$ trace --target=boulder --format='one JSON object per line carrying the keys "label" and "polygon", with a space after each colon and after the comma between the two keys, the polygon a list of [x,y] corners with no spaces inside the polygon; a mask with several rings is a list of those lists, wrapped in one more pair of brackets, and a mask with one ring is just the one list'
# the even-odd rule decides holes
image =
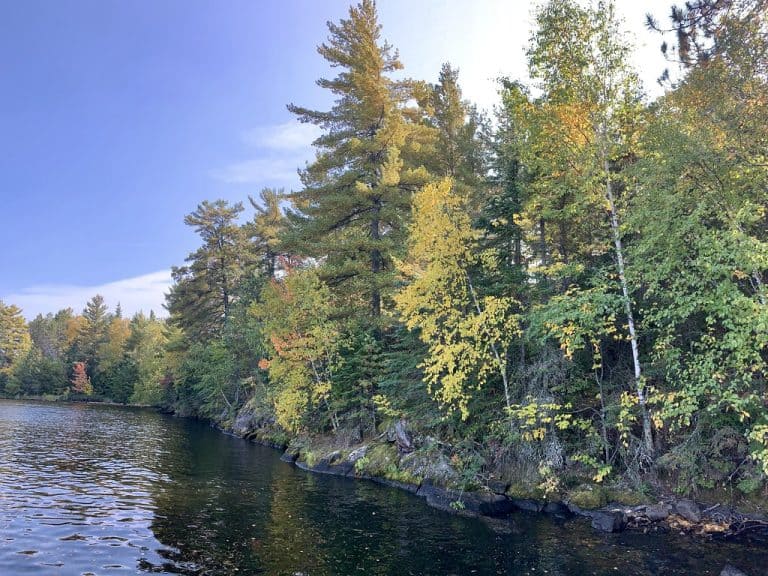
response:
{"label": "boulder", "polygon": [[626,521],[623,513],[616,511],[597,511],[590,514],[592,519],[591,524],[593,528],[602,532],[612,533],[622,531],[626,524]]}
{"label": "boulder", "polygon": [[675,512],[689,522],[694,523],[700,522],[701,518],[701,511],[699,506],[691,500],[681,500],[675,503]]}
{"label": "boulder", "polygon": [[[425,498],[427,504],[435,508],[448,511],[455,511],[460,510],[462,505],[466,510],[466,498],[464,498],[464,494],[458,491],[442,488],[434,485],[431,480],[427,479],[422,483],[417,492],[418,496]],[[461,502],[461,505],[457,505],[456,502]]]}
{"label": "boulder", "polygon": [[329,464],[335,464],[339,462],[342,458],[342,453],[340,450],[336,450],[323,457]]}
{"label": "boulder", "polygon": [[515,507],[513,503],[505,496],[493,493],[473,493],[472,495],[479,503],[478,510],[481,515],[495,517],[506,515],[513,511]]}
{"label": "boulder", "polygon": [[522,498],[511,498],[511,501],[514,506],[522,510],[532,512],[539,512],[543,509],[543,504],[537,500]]}
{"label": "boulder", "polygon": [[652,522],[657,522],[666,519],[669,515],[671,511],[671,506],[668,504],[660,503],[653,505],[649,505],[645,507],[644,515]]}
{"label": "boulder", "polygon": [[397,421],[394,427],[394,440],[401,454],[406,454],[414,451],[414,447],[413,442],[407,429],[407,423],[403,418]]}
{"label": "boulder", "polygon": [[368,479],[376,483],[387,486],[400,489],[417,495],[420,485],[406,483],[382,477],[368,477]]}
{"label": "boulder", "polygon": [[368,450],[368,445],[364,445],[350,452],[347,457],[347,461],[353,464],[366,455]]}
{"label": "boulder", "polygon": [[557,501],[547,502],[543,507],[543,511],[548,514],[555,516],[561,517],[565,517],[570,516],[571,512],[567,506],[563,502]]}
{"label": "boulder", "polygon": [[259,419],[249,406],[245,406],[238,413],[232,425],[232,433],[237,436],[245,437],[254,431],[258,427]]}
{"label": "boulder", "polygon": [[314,472],[325,474],[341,476],[346,476],[350,474],[354,465],[350,462],[346,461],[338,464],[333,464],[330,459],[327,457],[322,459],[313,466],[308,468],[310,470]]}
{"label": "boulder", "polygon": [[417,495],[426,499],[428,505],[439,509],[473,515],[496,517],[507,515],[514,510],[514,505],[507,497],[487,492],[467,492],[435,486],[430,480],[425,480],[418,489]]}
{"label": "boulder", "polygon": [[415,451],[402,457],[399,464],[400,469],[414,477],[428,479],[432,480],[435,484],[444,485],[450,485],[458,480],[459,476],[452,466],[449,459],[439,450],[434,449],[426,451],[420,450]]}
{"label": "boulder", "polygon": [[285,462],[291,463],[295,463],[299,455],[299,453],[298,452],[290,451],[286,451],[281,455],[280,459]]}
{"label": "boulder", "polygon": [[487,488],[492,492],[496,494],[505,495],[506,492],[510,485],[509,483],[501,481],[495,480],[489,480],[487,483]]}

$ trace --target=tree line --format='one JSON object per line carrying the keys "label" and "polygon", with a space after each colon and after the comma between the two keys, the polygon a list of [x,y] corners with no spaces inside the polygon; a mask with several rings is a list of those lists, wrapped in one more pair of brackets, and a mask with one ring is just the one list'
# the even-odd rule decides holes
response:
{"label": "tree line", "polygon": [[18,306],[0,304],[0,386],[10,396],[64,397],[79,399],[89,397],[121,403],[156,404],[161,400],[158,385],[165,375],[164,360],[167,345],[176,332],[152,314],[137,313],[130,319],[123,317],[119,303],[113,312],[109,312],[102,296],[97,295],[90,299],[81,314],[76,314],[69,308],[45,315],[39,314],[27,324]]}
{"label": "tree line", "polygon": [[768,414],[766,407],[768,224],[768,5],[765,0],[695,0],[671,11],[675,45],[662,47],[682,73],[659,99],[649,103],[630,60],[631,47],[610,1],[551,0],[539,6],[526,55],[531,82],[503,77],[499,82],[499,103],[489,117],[463,98],[457,70],[445,63],[435,84],[403,77],[397,51],[383,40],[374,1],[364,0],[337,23],[329,23],[329,38],[317,50],[337,75],[317,81],[336,99],[330,111],[288,105],[299,121],[319,126],[314,159],[300,170],[301,187],[294,191],[266,189],[249,201],[252,216],[243,224],[243,203],[203,202],[184,221],[200,235],[201,246],[176,268],[167,301],[169,320],[107,313],[97,296],[78,317],[66,310],[25,323],[14,306],[0,306],[0,375],[7,394],[59,394],[72,387],[74,366],[81,362],[96,396],[157,405],[227,423],[246,405],[290,436],[332,435],[349,445],[377,435],[395,420],[405,420],[417,436],[451,445],[451,463],[469,477],[491,473],[554,491],[573,483],[611,479],[640,487],[652,477],[687,492],[724,486],[750,493],[763,489],[768,467]]}

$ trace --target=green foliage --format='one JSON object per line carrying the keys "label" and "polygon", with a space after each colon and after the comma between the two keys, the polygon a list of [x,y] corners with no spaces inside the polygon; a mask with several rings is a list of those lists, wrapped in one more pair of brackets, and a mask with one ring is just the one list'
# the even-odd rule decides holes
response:
{"label": "green foliage", "polygon": [[[104,370],[99,377],[99,392],[104,398],[116,403],[128,403],[132,399],[136,384],[140,379],[140,375],[139,366],[134,359],[127,355],[122,357],[119,361],[111,365],[108,370]],[[143,404],[153,404],[145,398],[135,397],[136,403]]]}
{"label": "green foliage", "polygon": [[329,25],[329,39],[317,49],[330,66],[339,71],[335,78],[318,80],[318,85],[330,91],[336,99],[331,111],[315,111],[293,105],[288,106],[301,122],[315,124],[324,130],[315,143],[317,159],[301,171],[302,189],[289,195],[294,208],[289,215],[293,225],[289,235],[289,245],[303,255],[324,259],[321,276],[336,285],[340,304],[348,312],[364,315],[367,309],[374,318],[378,318],[395,281],[392,259],[402,247],[405,230],[403,224],[408,218],[411,189],[427,179],[427,173],[407,160],[423,138],[423,126],[408,121],[408,101],[412,93],[409,83],[394,80],[391,75],[403,67],[391,46],[382,40],[374,0],[364,0],[350,9],[348,18]]}
{"label": "green foliage", "polygon": [[599,508],[605,505],[608,500],[606,491],[600,486],[586,484],[578,487],[568,493],[567,497],[569,501],[580,508],[590,510]]}
{"label": "green foliage", "polygon": [[286,197],[284,190],[276,190],[265,188],[260,193],[258,200],[249,196],[249,201],[255,212],[254,219],[244,227],[245,234],[253,244],[252,251],[259,261],[257,268],[268,278],[274,278],[281,250],[281,237],[284,233],[287,225],[287,220],[280,205],[282,200]]}
{"label": "green foliage", "polygon": [[68,389],[68,383],[66,371],[64,364],[56,360],[45,357],[37,347],[33,347],[15,367],[11,379],[14,393],[33,396],[50,395],[60,396]]}
{"label": "green foliage", "polygon": [[[132,363],[135,367],[135,376],[132,389],[125,390],[121,387],[118,396],[123,397],[130,393],[130,401],[137,404],[154,405],[161,405],[164,399],[165,391],[163,382],[169,371],[167,364],[172,355],[166,353],[166,346],[169,340],[169,333],[165,323],[158,320],[152,316],[147,317],[142,314],[137,314],[131,321],[131,333],[127,343],[127,351],[128,357],[123,362],[123,367],[126,371],[126,376],[130,374]],[[122,384],[129,384],[127,380],[123,379]]]}
{"label": "green foliage", "polygon": [[[79,316],[68,309],[25,322],[18,308],[0,303],[0,389],[11,395],[63,395],[72,376],[84,399],[92,378],[94,398],[154,405],[228,425],[245,404],[267,423],[257,437],[283,443],[332,433],[339,446],[370,445],[369,453],[355,462],[355,471],[417,484],[423,475],[462,489],[475,488],[491,477],[513,481],[512,492],[545,499],[571,489],[570,501],[590,509],[618,496],[606,483],[635,498],[657,480],[684,492],[721,488],[757,495],[768,477],[768,414],[765,403],[768,361],[768,161],[768,53],[765,0],[717,3],[695,0],[672,14],[685,75],[655,103],[646,105],[611,1],[548,0],[538,7],[527,56],[531,85],[504,78],[493,124],[463,98],[456,69],[444,64],[435,84],[401,79],[398,53],[383,40],[374,1],[364,0],[339,22],[329,24],[329,39],[317,49],[336,75],[318,82],[335,100],[327,112],[289,106],[299,121],[318,126],[314,160],[300,171],[302,188],[290,193],[265,188],[251,203],[254,217],[241,225],[242,203],[203,202],[184,221],[199,234],[201,244],[174,273],[169,299],[170,323],[140,314],[128,321],[96,295]],[[371,440],[403,420],[416,451],[401,457],[395,444]],[[296,445],[310,466],[325,452]]]}
{"label": "green foliage", "polygon": [[453,191],[451,179],[428,185],[415,195],[408,256],[400,266],[401,271],[411,281],[394,299],[408,329],[419,329],[420,338],[429,346],[429,354],[423,364],[427,384],[441,403],[452,409],[458,409],[465,420],[469,415],[469,403],[472,388],[480,388],[491,377],[499,377],[506,382],[508,371],[506,351],[517,331],[517,316],[512,312],[516,302],[509,297],[479,296],[472,282],[471,273],[491,260],[477,251],[476,233],[471,226],[466,199]]}
{"label": "green foliage", "polygon": [[235,221],[243,210],[242,203],[230,204],[224,200],[218,200],[212,203],[204,200],[195,211],[185,217],[185,224],[194,228],[203,241],[203,245],[185,259],[188,265],[172,268],[173,284],[167,298],[167,306],[173,323],[184,330],[192,338],[203,341],[221,336],[229,318],[238,282],[243,275],[245,263],[251,261],[243,230]]}
{"label": "green foliage", "polygon": [[13,305],[7,306],[0,300],[0,378],[6,387],[10,382],[10,376],[15,364],[23,358],[30,348],[31,340],[26,324],[19,308]]}
{"label": "green foliage", "polygon": [[[282,281],[273,280],[263,290],[260,300],[252,305],[251,312],[260,323],[271,348],[270,358],[264,358],[263,367],[268,370],[270,379],[270,390],[279,424],[289,430],[296,431],[302,428],[306,418],[319,409],[324,408],[335,428],[336,424],[335,416],[329,402],[332,386],[331,381],[337,361],[337,351],[339,336],[338,324],[332,320],[333,307],[329,289],[319,278],[315,270],[292,270]],[[281,314],[275,314],[274,310],[280,310]]]}
{"label": "green foliage", "polygon": [[234,378],[234,364],[231,355],[223,342],[218,339],[207,343],[196,343],[190,347],[181,366],[177,387],[180,402],[186,410],[200,416],[222,422],[226,421],[233,416],[240,403],[241,383]]}

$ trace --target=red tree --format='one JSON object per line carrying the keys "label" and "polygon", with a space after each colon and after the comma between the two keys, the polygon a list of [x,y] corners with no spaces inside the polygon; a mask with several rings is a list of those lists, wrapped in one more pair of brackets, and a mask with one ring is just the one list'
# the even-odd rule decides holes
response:
{"label": "red tree", "polygon": [[84,362],[75,362],[73,365],[73,372],[71,380],[72,391],[77,394],[88,395],[92,395],[93,389],[89,376],[87,375]]}

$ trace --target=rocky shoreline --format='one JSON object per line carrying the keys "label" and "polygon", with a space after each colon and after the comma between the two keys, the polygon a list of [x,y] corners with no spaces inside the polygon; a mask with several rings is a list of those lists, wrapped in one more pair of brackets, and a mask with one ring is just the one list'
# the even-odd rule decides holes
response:
{"label": "rocky shoreline", "polygon": [[277,435],[271,422],[260,418],[252,412],[244,410],[230,424],[221,427],[225,432],[283,451],[281,459],[310,472],[367,480],[410,492],[424,499],[428,505],[451,513],[502,520],[514,512],[543,513],[560,519],[581,518],[587,519],[596,531],[611,533],[627,530],[663,532],[669,531],[716,539],[738,539],[749,537],[768,543],[768,517],[758,514],[744,514],[724,504],[704,505],[689,499],[666,498],[656,502],[631,505],[613,502],[590,507],[590,498],[567,497],[556,499],[538,498],[519,494],[509,482],[487,480],[471,491],[457,489],[451,485],[455,479],[449,462],[438,452],[430,456],[421,455],[416,450],[403,422],[398,422],[374,441],[342,449],[331,445],[306,443]]}
{"label": "rocky shoreline", "polygon": [[[463,515],[502,518],[516,511],[545,514],[560,518],[581,517],[588,519],[595,530],[610,533],[626,530],[655,531],[672,530],[696,535],[726,538],[739,536],[750,530],[768,529],[768,519],[758,515],[743,515],[720,504],[706,508],[690,499],[683,499],[633,506],[611,503],[596,509],[588,509],[566,500],[540,500],[510,496],[507,492],[510,486],[505,483],[495,483],[480,490],[462,491],[437,485],[429,478],[415,484],[357,472],[355,468],[355,459],[341,459],[338,450],[311,464],[301,458],[301,454],[289,450],[284,451],[281,459],[307,471],[371,481],[410,492],[425,499],[427,504],[435,508]],[[281,449],[285,447],[271,444],[273,448]],[[364,454],[363,450],[357,449],[358,454]]]}

